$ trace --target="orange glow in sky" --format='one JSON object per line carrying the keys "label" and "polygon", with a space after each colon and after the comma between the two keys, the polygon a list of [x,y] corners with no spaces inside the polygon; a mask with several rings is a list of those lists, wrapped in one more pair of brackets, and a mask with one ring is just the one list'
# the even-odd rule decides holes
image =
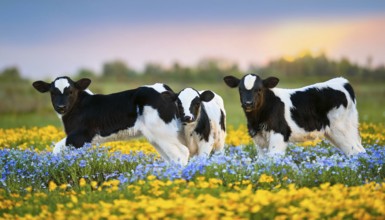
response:
{"label": "orange glow in sky", "polygon": [[[21,4],[0,12],[0,29],[6,31],[0,35],[0,70],[10,66],[17,66],[24,75],[35,77],[76,73],[81,68],[88,68],[97,72],[101,71],[102,65],[106,62],[118,59],[123,61],[133,68],[140,70],[149,62],[155,62],[167,67],[175,62],[185,65],[194,65],[204,58],[219,58],[238,63],[245,72],[251,64],[264,65],[270,60],[282,57],[289,60],[307,50],[313,54],[325,53],[327,57],[334,59],[346,58],[359,64],[366,65],[370,57],[372,66],[385,65],[385,14],[380,12],[385,8],[384,4],[370,2],[366,4],[353,0],[348,2],[350,6],[354,6],[358,9],[349,11],[345,4],[329,1],[331,7],[326,7],[323,1],[301,2],[295,5],[284,2],[274,3],[264,1],[262,6],[255,3],[251,6],[242,2],[235,4],[223,3],[221,8],[217,5],[200,1],[201,4],[184,3],[180,4],[176,1],[171,1],[175,9],[164,6],[158,2],[152,1],[158,6],[150,9],[148,4],[136,3],[124,3],[125,7],[115,6],[103,1],[92,2],[97,6],[91,8],[85,3],[79,2],[80,6],[70,1],[63,2],[60,11],[55,3],[45,7],[38,7],[31,3],[24,11],[20,10]],[[9,13],[8,21],[1,18]],[[114,11],[105,9],[115,7]],[[29,8],[35,6],[35,11]],[[34,15],[39,12],[39,16]]]}

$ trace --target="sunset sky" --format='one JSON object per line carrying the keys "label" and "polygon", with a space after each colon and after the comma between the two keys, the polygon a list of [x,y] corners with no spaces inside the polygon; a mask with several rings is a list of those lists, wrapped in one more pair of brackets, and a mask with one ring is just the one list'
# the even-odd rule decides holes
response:
{"label": "sunset sky", "polygon": [[362,1],[350,0],[336,0],[250,1],[242,0],[236,1],[202,0],[189,1],[171,0],[160,1],[156,0],[126,1],[121,0],[107,1],[94,0],[76,1],[71,0],[61,1],[25,1],[0,1],[0,71],[6,67],[17,66],[23,75],[32,78],[51,77],[76,73],[79,68],[88,68],[97,72],[101,71],[103,63],[119,59],[124,61],[130,66],[140,71],[148,61],[168,66],[177,61],[185,65],[193,65],[203,58],[221,58],[237,62],[245,71],[250,64],[264,65],[268,60],[283,56],[296,56],[306,50],[315,54],[323,52],[329,57],[336,59],[346,57],[355,62],[366,65],[369,56],[373,58],[372,66],[385,64],[385,1],[373,0]]}

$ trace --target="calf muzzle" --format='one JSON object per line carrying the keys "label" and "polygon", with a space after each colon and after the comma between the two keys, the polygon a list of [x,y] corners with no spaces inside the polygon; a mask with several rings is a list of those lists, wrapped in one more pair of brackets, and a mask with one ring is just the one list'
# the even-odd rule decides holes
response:
{"label": "calf muzzle", "polygon": [[58,113],[63,114],[65,113],[67,109],[65,105],[57,105],[56,104],[55,109]]}
{"label": "calf muzzle", "polygon": [[242,108],[247,112],[249,112],[253,110],[254,104],[251,102],[246,102],[242,104]]}
{"label": "calf muzzle", "polygon": [[185,123],[189,123],[193,122],[193,118],[189,116],[185,116],[182,118],[182,122]]}

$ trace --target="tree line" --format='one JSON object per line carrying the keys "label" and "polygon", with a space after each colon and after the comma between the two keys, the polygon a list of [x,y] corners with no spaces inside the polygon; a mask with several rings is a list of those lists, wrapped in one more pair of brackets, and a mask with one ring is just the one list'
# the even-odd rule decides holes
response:
{"label": "tree line", "polygon": [[[385,66],[374,67],[359,65],[350,61],[346,58],[335,60],[329,59],[324,53],[316,56],[309,53],[289,59],[284,57],[272,60],[263,66],[251,65],[247,71],[242,71],[236,63],[227,60],[219,59],[204,59],[200,61],[194,66],[185,66],[176,62],[169,67],[165,67],[157,63],[147,63],[142,71],[136,70],[123,61],[119,60],[104,63],[102,71],[98,73],[86,68],[81,69],[76,73],[70,74],[75,78],[89,77],[95,80],[122,81],[127,81],[139,79],[150,79],[153,81],[159,81],[170,80],[178,82],[216,82],[228,74],[239,75],[246,73],[257,73],[263,76],[273,75],[280,77],[312,77],[329,78],[337,76],[342,76],[346,77],[350,80],[365,81],[385,81]],[[24,80],[21,75],[17,67],[10,67],[0,71],[0,81],[7,81]]]}

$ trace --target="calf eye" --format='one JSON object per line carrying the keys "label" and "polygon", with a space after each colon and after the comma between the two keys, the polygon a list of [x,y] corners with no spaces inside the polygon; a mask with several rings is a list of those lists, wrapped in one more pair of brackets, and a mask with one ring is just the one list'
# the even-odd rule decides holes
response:
{"label": "calf eye", "polygon": [[201,101],[195,101],[193,104],[195,108],[199,108],[201,103],[199,102]]}

